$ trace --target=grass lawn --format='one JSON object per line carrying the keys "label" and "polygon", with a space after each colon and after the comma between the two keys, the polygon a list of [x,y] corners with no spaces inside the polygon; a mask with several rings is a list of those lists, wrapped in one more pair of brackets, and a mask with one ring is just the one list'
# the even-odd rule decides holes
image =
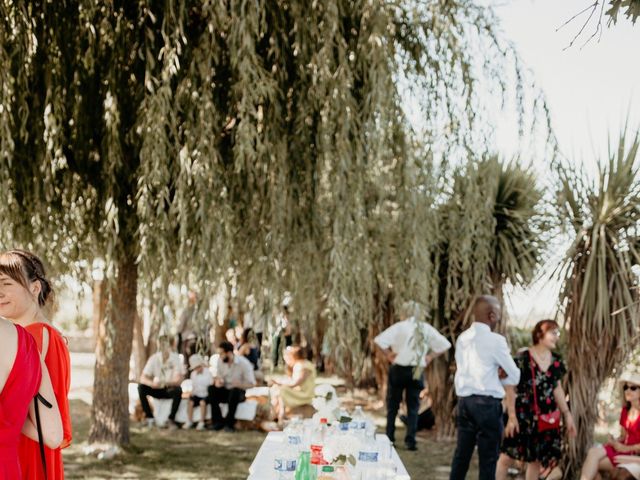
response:
{"label": "grass lawn", "polygon": [[[73,445],[64,451],[66,479],[198,479],[225,480],[246,479],[249,467],[264,438],[264,433],[255,431],[231,433],[192,430],[188,431],[146,430],[133,425],[131,431],[131,443],[121,455],[111,460],[101,461],[92,456],[86,456],[83,452],[89,429],[90,406],[81,401],[75,400],[70,403],[73,416],[74,438]],[[413,480],[443,480],[448,478],[449,466],[454,446],[452,442],[436,442],[432,434],[418,436],[418,452],[409,452],[400,447],[398,451]],[[468,478],[477,478],[475,457]],[[397,438],[402,440],[404,433],[401,428],[397,433]]]}

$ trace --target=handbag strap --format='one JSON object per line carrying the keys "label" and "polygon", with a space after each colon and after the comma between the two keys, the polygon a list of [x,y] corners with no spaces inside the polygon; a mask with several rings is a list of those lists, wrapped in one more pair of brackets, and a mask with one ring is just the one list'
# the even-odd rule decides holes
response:
{"label": "handbag strap", "polygon": [[533,389],[534,407],[534,411],[537,416],[540,416],[540,412],[537,401],[536,377],[533,364],[534,360],[532,355],[530,351],[529,350],[529,361],[531,370],[532,378]]}
{"label": "handbag strap", "polygon": [[47,478],[47,469],[45,452],[45,448],[43,439],[42,428],[39,409],[39,401],[47,408],[52,408],[52,404],[46,400],[43,396],[38,393],[35,398],[34,404],[36,421],[36,427],[38,435],[38,440],[41,459],[42,464],[44,473],[44,478]]}

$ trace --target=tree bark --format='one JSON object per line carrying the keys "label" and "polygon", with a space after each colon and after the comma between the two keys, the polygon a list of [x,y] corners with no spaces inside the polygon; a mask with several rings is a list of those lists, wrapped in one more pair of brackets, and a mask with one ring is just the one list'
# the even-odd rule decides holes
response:
{"label": "tree bark", "polygon": [[450,439],[454,437],[456,432],[455,419],[456,396],[453,383],[455,372],[455,359],[454,346],[450,351],[435,359],[431,365],[427,367],[426,371],[427,383],[432,403],[432,409],[434,413],[438,439]]}
{"label": "tree bark", "polygon": [[134,319],[136,315],[137,278],[138,274],[135,255],[131,252],[127,252],[116,260],[117,271],[114,284],[109,290],[111,300],[106,316],[101,324],[96,351],[96,359],[93,394],[92,421],[89,437],[89,443],[129,444],[128,386],[129,378],[129,363],[131,355]]}
{"label": "tree bark", "polygon": [[139,381],[143,369],[149,355],[144,341],[143,330],[143,321],[142,316],[136,313],[134,320],[133,337],[134,371],[133,373],[136,381]]}
{"label": "tree bark", "polygon": [[96,349],[100,331],[100,326],[104,319],[106,307],[106,298],[104,290],[104,280],[94,280],[92,288],[92,304],[93,308],[92,313],[93,345],[94,350]]}

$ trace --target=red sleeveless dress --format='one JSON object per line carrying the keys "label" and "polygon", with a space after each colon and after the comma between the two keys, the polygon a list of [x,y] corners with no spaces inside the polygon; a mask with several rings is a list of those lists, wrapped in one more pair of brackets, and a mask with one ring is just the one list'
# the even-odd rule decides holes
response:
{"label": "red sleeveless dress", "polygon": [[11,371],[0,394],[0,480],[18,480],[22,478],[18,449],[22,428],[28,414],[28,409],[39,388],[42,374],[40,364],[39,353],[33,337],[27,333],[25,329],[16,325],[18,337],[18,345],[16,357]]}
{"label": "red sleeveless dress", "polygon": [[47,465],[47,478],[45,479],[38,443],[23,435],[21,436],[19,454],[23,480],[64,480],[64,469],[61,450],[71,444],[71,421],[69,409],[68,394],[70,386],[70,358],[66,341],[56,329],[47,324],[41,323],[27,325],[26,329],[34,338],[39,351],[42,351],[43,330],[47,329],[49,338],[47,353],[45,360],[61,415],[63,430],[63,440],[61,446],[56,449],[45,448],[45,454]]}

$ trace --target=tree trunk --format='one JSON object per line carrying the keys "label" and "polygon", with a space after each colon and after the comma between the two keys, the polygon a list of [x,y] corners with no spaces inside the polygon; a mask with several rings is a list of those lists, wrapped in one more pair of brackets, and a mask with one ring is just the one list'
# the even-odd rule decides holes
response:
{"label": "tree trunk", "polygon": [[427,382],[432,403],[432,409],[434,413],[438,439],[450,439],[454,437],[456,432],[455,419],[456,396],[453,383],[455,372],[455,355],[452,347],[450,351],[435,359],[431,365],[426,369]]}
{"label": "tree trunk", "polygon": [[441,439],[451,439],[455,437],[456,429],[455,415],[457,400],[455,393],[454,380],[456,368],[455,359],[455,343],[457,338],[469,325],[469,319],[466,314],[467,310],[452,314],[450,319],[445,318],[442,294],[444,290],[440,290],[439,311],[438,317],[439,321],[435,326],[452,344],[452,348],[440,357],[436,358],[432,365],[426,369],[427,382],[432,403],[432,408],[436,419],[437,437]]}
{"label": "tree trunk", "polygon": [[141,375],[148,357],[147,349],[144,342],[143,329],[143,321],[142,316],[136,313],[134,323],[133,335],[134,335],[133,343],[134,363],[134,376],[136,381],[139,381]]}
{"label": "tree trunk", "polygon": [[92,288],[92,319],[93,341],[93,348],[96,349],[100,330],[100,326],[104,319],[106,306],[106,296],[104,290],[104,280],[100,279],[101,280],[94,280]]}
{"label": "tree trunk", "polygon": [[390,366],[387,359],[373,341],[376,336],[394,323],[393,299],[391,294],[387,295],[383,300],[379,299],[380,295],[376,293],[375,300],[378,311],[378,315],[382,318],[382,325],[375,318],[371,328],[368,340],[370,346],[373,351],[372,354],[372,372],[373,380],[378,389],[379,396],[386,401],[386,397],[388,385],[388,372]]}
{"label": "tree trunk", "polygon": [[100,326],[100,333],[97,346],[92,409],[92,422],[89,438],[89,443],[128,444],[129,440],[128,390],[129,372],[129,364],[131,355],[133,326],[136,313],[137,273],[136,256],[131,252],[126,252],[122,257],[116,260],[117,269],[115,283],[109,290],[111,301],[106,317]]}
{"label": "tree trunk", "polygon": [[[569,368],[568,379],[568,392],[578,435],[575,439],[569,439],[565,436],[563,443],[567,454],[564,455],[563,478],[568,479],[577,477],[585,458],[588,448],[593,442],[593,435],[595,424],[597,420],[597,395],[604,379],[599,375],[592,375],[596,372],[581,370],[586,362],[571,363],[571,352],[568,357],[568,365],[581,365],[580,369],[573,370]],[[587,367],[586,370],[594,370]]]}

